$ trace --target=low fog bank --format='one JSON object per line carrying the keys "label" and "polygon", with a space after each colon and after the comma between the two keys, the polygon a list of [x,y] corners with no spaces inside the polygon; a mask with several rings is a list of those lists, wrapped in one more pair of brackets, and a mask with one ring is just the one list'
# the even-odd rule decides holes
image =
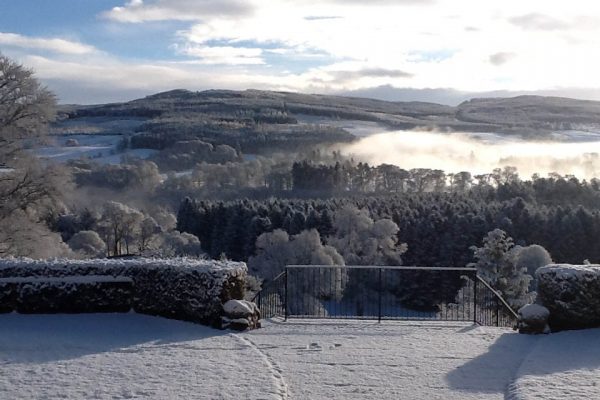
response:
{"label": "low fog bank", "polygon": [[[600,140],[569,142],[550,142],[530,141],[491,134],[453,133],[434,133],[418,131],[393,131],[369,136],[342,148],[342,153],[373,165],[385,164],[394,164],[404,169],[421,168],[439,169],[449,172],[469,171],[473,174],[483,174],[491,172],[495,168],[514,165],[522,177],[529,177],[535,173],[545,176],[550,173],[555,172],[561,175],[572,175],[587,179],[600,176]],[[594,135],[590,135],[590,139],[597,139]]]}

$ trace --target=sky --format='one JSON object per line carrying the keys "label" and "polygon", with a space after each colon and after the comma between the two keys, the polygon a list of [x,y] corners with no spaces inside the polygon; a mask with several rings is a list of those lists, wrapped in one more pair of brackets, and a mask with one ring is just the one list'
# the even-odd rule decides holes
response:
{"label": "sky", "polygon": [[86,104],[128,100],[165,90],[183,88],[192,90],[221,89],[261,89],[358,95],[394,100],[425,100],[452,104],[469,97],[529,93],[567,96],[600,100],[600,4],[587,0],[485,0],[115,0],[0,0],[0,52],[34,69],[39,79],[57,94],[60,102]]}

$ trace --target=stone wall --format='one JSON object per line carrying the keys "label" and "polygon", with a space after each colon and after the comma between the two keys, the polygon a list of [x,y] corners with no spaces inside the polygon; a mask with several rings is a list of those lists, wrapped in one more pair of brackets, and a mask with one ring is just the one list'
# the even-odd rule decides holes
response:
{"label": "stone wall", "polygon": [[60,260],[41,261],[28,259],[0,259],[0,312],[45,313],[112,312],[126,312],[132,309],[140,313],[196,322],[214,326],[220,326],[223,304],[230,299],[242,299],[247,268],[244,263],[179,258],[175,259],[159,259],[137,258],[133,259]]}

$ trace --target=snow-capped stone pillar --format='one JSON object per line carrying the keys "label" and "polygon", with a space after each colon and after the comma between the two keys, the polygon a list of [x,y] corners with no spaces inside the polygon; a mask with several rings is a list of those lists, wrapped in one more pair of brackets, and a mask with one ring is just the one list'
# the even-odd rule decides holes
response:
{"label": "snow-capped stone pillar", "polygon": [[260,317],[260,311],[258,307],[255,303],[243,300],[228,300],[223,306],[222,329],[230,329],[242,331],[256,329],[261,327]]}
{"label": "snow-capped stone pillar", "polygon": [[548,324],[548,320],[550,312],[546,307],[536,304],[529,304],[522,307],[518,310],[519,318],[518,325],[519,333],[534,334],[549,333],[550,331]]}

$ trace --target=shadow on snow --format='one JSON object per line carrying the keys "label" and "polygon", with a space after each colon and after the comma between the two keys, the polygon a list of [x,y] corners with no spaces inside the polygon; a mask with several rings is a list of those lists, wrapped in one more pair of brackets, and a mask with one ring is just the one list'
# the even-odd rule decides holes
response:
{"label": "shadow on snow", "polygon": [[82,314],[26,315],[13,313],[0,315],[0,364],[29,363],[40,363],[72,359],[92,354],[107,352],[147,343],[160,346],[180,342],[184,342],[228,334],[226,332],[191,323],[132,313],[122,314]]}

